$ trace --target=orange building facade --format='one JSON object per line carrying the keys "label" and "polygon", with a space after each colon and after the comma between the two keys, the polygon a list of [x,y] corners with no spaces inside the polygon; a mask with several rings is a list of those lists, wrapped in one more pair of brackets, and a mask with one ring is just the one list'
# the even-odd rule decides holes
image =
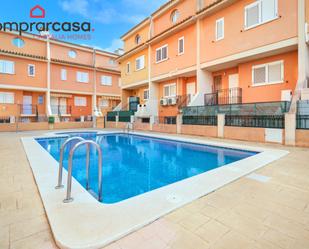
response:
{"label": "orange building facade", "polygon": [[[266,102],[291,101],[297,89],[307,88],[308,68],[308,47],[305,40],[308,15],[308,1],[300,0],[223,0],[219,1],[211,0],[171,0],[162,6],[149,17],[122,36],[125,46],[125,53],[117,59],[121,63],[122,85],[122,102],[124,108],[129,108],[131,99],[138,97],[143,111],[137,110],[135,115],[140,117],[153,116],[176,116],[183,106],[194,106]],[[144,59],[141,70],[137,59],[142,55]]]}
{"label": "orange building facade", "polygon": [[40,121],[49,116],[54,116],[56,121],[85,121],[90,120],[93,115],[103,115],[107,112],[115,108],[120,102],[121,91],[120,88],[120,71],[116,59],[119,55],[91,48],[41,37],[30,34],[24,34],[21,36],[13,32],[0,32],[0,40],[2,41],[0,45],[0,121],[5,122],[13,122],[17,119],[23,122]]}

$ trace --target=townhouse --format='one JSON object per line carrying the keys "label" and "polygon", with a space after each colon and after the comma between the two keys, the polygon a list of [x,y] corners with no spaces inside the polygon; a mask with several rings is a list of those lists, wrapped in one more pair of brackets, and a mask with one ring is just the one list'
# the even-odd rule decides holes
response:
{"label": "townhouse", "polygon": [[48,116],[55,116],[56,122],[61,121],[76,121],[91,120],[91,115],[103,115],[107,112],[115,108],[120,102],[120,72],[116,59],[119,55],[88,47],[60,41],[52,39],[47,36],[37,36],[32,34],[24,33],[20,36],[14,32],[0,32],[0,122],[13,122],[18,121],[23,122],[42,121]]}
{"label": "townhouse", "polygon": [[195,106],[271,102],[298,100],[302,96],[304,100],[308,94],[308,47],[306,43],[306,25],[308,18],[308,0],[302,0],[201,0],[171,0],[162,6],[149,17],[122,36],[125,46],[125,53],[117,59],[121,63],[122,86],[122,105],[124,109],[136,108],[137,104],[141,104],[135,115],[142,118],[153,116],[168,117],[177,115],[183,106]]}

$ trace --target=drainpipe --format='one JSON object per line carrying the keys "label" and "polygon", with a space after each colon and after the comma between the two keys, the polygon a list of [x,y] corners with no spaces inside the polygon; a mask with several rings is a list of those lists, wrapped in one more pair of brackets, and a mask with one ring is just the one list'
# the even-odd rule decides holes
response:
{"label": "drainpipe", "polygon": [[94,77],[93,83],[94,81],[94,85],[93,88],[94,86],[92,101],[92,113],[94,117],[95,113],[95,110],[97,110],[97,92],[96,75],[96,49],[93,49],[93,65],[94,69],[93,70],[94,75],[93,79]]}
{"label": "drainpipe", "polygon": [[46,35],[47,49],[47,84],[46,101],[46,112],[48,116],[52,116],[50,98],[51,79],[51,59],[50,42],[50,35],[48,34]]}

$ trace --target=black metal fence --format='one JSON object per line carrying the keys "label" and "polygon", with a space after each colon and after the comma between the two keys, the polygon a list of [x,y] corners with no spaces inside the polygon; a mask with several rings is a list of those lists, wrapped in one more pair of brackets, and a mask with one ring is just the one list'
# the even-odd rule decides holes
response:
{"label": "black metal fence", "polygon": [[157,124],[170,124],[175,125],[177,121],[177,117],[175,116],[156,116],[158,117],[154,117],[154,122]]}
{"label": "black metal fence", "polygon": [[114,111],[112,112],[108,112],[107,115],[107,121],[114,122],[116,121],[116,116],[120,117],[119,118],[118,121],[121,122],[130,122],[131,120],[131,116],[135,114],[134,113],[133,111]]}
{"label": "black metal fence", "polygon": [[217,124],[217,116],[183,116],[182,121],[183,125],[203,125],[216,126]]}
{"label": "black metal fence", "polygon": [[309,129],[309,115],[297,115],[297,119],[296,124],[297,129]]}
{"label": "black metal fence", "polygon": [[219,105],[236,104],[241,104],[242,102],[242,88],[236,87],[234,88],[233,88],[218,90],[216,92],[207,94],[204,95],[204,105],[207,106]]}
{"label": "black metal fence", "polygon": [[243,116],[236,115],[238,116],[232,115],[229,115],[225,116],[225,125],[228,126],[249,127],[271,128],[278,128],[283,129],[285,126],[285,122],[284,115],[266,115],[252,116],[254,115],[247,116],[241,115]]}

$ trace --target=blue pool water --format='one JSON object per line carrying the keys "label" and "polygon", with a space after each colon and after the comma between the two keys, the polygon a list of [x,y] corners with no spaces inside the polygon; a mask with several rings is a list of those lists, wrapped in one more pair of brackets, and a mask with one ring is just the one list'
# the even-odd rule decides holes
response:
{"label": "blue pool water", "polygon": [[[188,143],[142,136],[138,135],[118,134],[98,135],[95,133],[70,133],[69,136],[78,136],[96,141],[101,146],[103,157],[103,181],[102,185],[103,197],[103,203],[115,203],[144,193],[222,166],[257,154],[256,152],[252,152],[195,144]],[[73,161],[73,176],[84,188],[86,184],[86,148],[79,148],[76,152]],[[67,138],[49,138],[37,139],[38,143],[54,157],[58,162],[60,154],[60,147]],[[90,172],[90,189],[97,194],[98,185],[97,160],[96,152],[93,148],[91,151]],[[65,153],[64,167],[67,169],[68,163],[68,156],[69,150],[75,143],[69,144]]]}

